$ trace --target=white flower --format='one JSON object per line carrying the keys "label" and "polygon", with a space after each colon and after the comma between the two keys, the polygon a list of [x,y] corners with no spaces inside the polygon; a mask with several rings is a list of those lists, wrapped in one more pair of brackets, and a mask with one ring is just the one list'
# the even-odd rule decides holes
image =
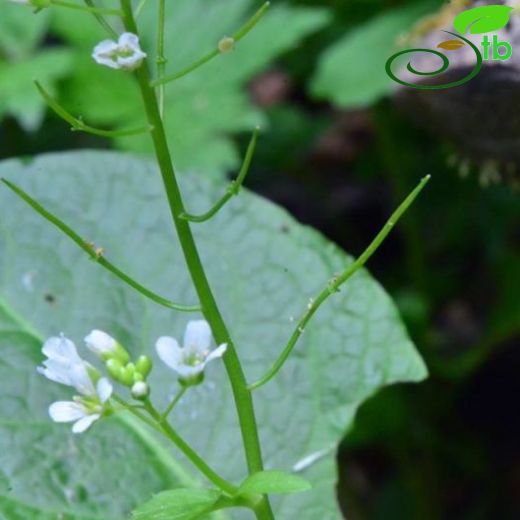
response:
{"label": "white flower", "polygon": [[52,337],[45,342],[42,349],[43,354],[49,358],[43,362],[43,367],[37,367],[37,371],[52,381],[69,386],[74,387],[77,391],[83,395],[95,395],[95,390],[94,385],[89,374],[90,365],[80,358],[73,342],[62,335],[59,337]]}
{"label": "white flower", "polygon": [[104,405],[112,394],[113,388],[107,378],[102,378],[98,380],[94,394],[87,396],[87,399],[76,397],[74,401],[58,401],[51,404],[49,408],[49,414],[52,420],[56,422],[74,422],[72,432],[76,434],[86,431],[94,422],[100,418],[105,410]]}
{"label": "white flower", "polygon": [[185,333],[184,340],[184,345],[182,349],[173,337],[160,337],[156,343],[156,349],[159,356],[163,362],[178,373],[181,380],[193,380],[202,374],[207,363],[214,359],[222,357],[227,350],[227,344],[222,344],[214,350],[210,352],[211,336],[211,331],[208,323],[204,320],[195,320],[188,323]]}
{"label": "white flower", "polygon": [[99,43],[94,49],[92,56],[95,61],[99,64],[107,66],[114,69],[134,70],[138,68],[147,55],[140,48],[138,36],[132,33],[125,32],[119,38],[117,42],[112,40],[105,40]]}
{"label": "white flower", "polygon": [[72,431],[77,434],[85,431],[94,421],[100,418],[105,409],[104,405],[112,393],[112,386],[106,378],[100,378],[94,385],[95,369],[80,357],[73,342],[62,335],[50,338],[43,344],[42,353],[48,357],[41,367],[37,367],[37,371],[52,381],[69,386],[74,387],[81,397],[75,397],[73,401],[61,401],[53,403],[49,408],[49,413],[54,422],[66,422],[75,421]]}
{"label": "white flower", "polygon": [[119,361],[125,366],[130,360],[130,356],[123,346],[113,338],[104,332],[99,330],[93,330],[84,338],[87,348],[104,361],[107,361],[111,359],[115,359]]}

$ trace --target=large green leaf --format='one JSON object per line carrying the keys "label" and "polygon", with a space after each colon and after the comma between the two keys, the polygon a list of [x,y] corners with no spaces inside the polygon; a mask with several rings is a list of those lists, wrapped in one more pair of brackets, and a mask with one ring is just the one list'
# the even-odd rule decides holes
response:
{"label": "large green leaf", "polygon": [[[146,301],[114,279],[5,189],[0,191],[0,381],[0,518],[52,518],[53,511],[73,520],[122,520],[137,505],[161,490],[202,481],[184,457],[127,418],[104,420],[85,435],[74,437],[66,426],[50,423],[46,409],[51,400],[69,397],[68,389],[43,379],[35,371],[43,338],[63,331],[78,343],[92,327],[108,331],[135,352],[152,352],[154,340],[162,334],[181,336],[189,316],[173,312]],[[293,496],[274,497],[277,519],[330,520],[339,518],[335,497],[336,470],[335,451],[361,402],[382,386],[399,381],[421,381],[426,369],[408,338],[392,301],[364,269],[321,309],[279,377],[254,394],[267,468],[292,468],[313,485],[312,490]],[[249,380],[259,378],[281,350],[294,326],[290,319],[304,312],[309,298],[352,259],[314,231],[295,222],[285,211],[245,191],[209,223],[194,228],[210,280],[236,342]],[[196,300],[173,233],[157,170],[150,162],[114,153],[82,152],[36,158],[29,165],[14,159],[0,164],[0,175],[18,183],[89,239],[104,247],[108,257],[159,292],[190,304]],[[213,363],[202,386],[190,390],[171,416],[176,427],[219,472],[237,484],[245,478],[244,459],[230,390],[222,363]],[[195,176],[184,176],[181,183],[191,211],[204,210],[223,193],[223,185]],[[172,373],[157,361],[151,380],[153,400],[161,407],[178,386]]]}
{"label": "large green leaf", "polygon": [[[322,27],[329,19],[328,11],[321,9],[298,8],[281,5],[272,7],[265,17],[232,53],[219,57],[198,71],[166,87],[166,114],[168,135],[176,152],[176,162],[180,168],[215,173],[238,167],[240,157],[228,134],[233,132],[250,131],[258,124],[267,124],[263,114],[250,103],[246,89],[247,84],[253,76],[264,69],[280,54],[294,47],[304,37]],[[143,117],[142,107],[135,88],[128,73],[102,69],[91,60],[90,53],[95,44],[106,36],[94,20],[63,11],[54,13],[53,29],[77,49],[76,71],[64,87],[63,98],[67,107],[75,113],[80,113],[93,124],[119,126],[124,123],[142,125]],[[215,48],[221,38],[236,31],[262,3],[256,0],[227,0],[221,3],[210,0],[177,0],[167,3],[166,40],[167,71],[172,72],[180,70]],[[157,4],[150,1],[139,20],[143,48],[154,58],[157,24]],[[150,151],[150,142],[147,136],[118,139],[118,147],[141,152]]]}
{"label": "large green leaf", "polygon": [[385,63],[395,50],[398,36],[407,32],[431,7],[431,2],[426,2],[398,8],[383,13],[351,31],[325,51],[320,58],[319,65],[311,84],[311,93],[319,99],[325,98],[342,107],[355,107],[369,105],[390,92],[395,86],[385,71]]}

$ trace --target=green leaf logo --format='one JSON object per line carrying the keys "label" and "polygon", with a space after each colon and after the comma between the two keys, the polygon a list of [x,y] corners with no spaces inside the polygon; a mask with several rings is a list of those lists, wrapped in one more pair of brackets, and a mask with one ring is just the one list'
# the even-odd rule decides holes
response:
{"label": "green leaf logo", "polygon": [[455,19],[453,24],[455,28],[459,33],[463,34],[467,32],[471,34],[481,34],[496,31],[506,26],[510,19],[511,11],[515,8],[508,6],[498,5],[492,6],[483,6],[474,8],[460,13]]}

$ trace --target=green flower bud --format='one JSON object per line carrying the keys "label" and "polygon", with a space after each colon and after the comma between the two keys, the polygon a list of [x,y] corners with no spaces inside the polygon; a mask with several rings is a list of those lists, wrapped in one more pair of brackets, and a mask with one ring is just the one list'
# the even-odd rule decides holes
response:
{"label": "green flower bud", "polygon": [[128,363],[127,365],[120,370],[119,381],[126,386],[131,386],[134,382],[135,365],[132,363]]}
{"label": "green flower bud", "polygon": [[114,380],[119,381],[121,370],[123,369],[123,365],[119,360],[112,358],[107,361],[105,365],[107,370],[109,374]]}
{"label": "green flower bud", "polygon": [[143,378],[147,377],[151,371],[152,367],[152,362],[151,360],[148,356],[144,355],[140,355],[136,363],[136,371],[142,374]]}

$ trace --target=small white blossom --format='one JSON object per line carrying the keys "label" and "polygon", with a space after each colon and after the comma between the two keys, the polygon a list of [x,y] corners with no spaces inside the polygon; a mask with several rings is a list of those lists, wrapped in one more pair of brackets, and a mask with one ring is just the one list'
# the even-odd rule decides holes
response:
{"label": "small white blossom", "polygon": [[52,337],[43,344],[42,352],[47,358],[41,367],[37,367],[37,371],[52,381],[69,386],[74,387],[81,396],[74,397],[74,401],[59,401],[52,404],[49,408],[49,416],[56,422],[75,422],[72,429],[73,433],[80,433],[84,431],[95,421],[100,418],[105,409],[104,405],[111,395],[113,388],[107,378],[100,378],[96,383],[92,380],[95,375],[95,369],[80,357],[73,342],[62,335],[58,337]]}
{"label": "small white blossom", "polygon": [[212,351],[210,349],[212,335],[208,323],[204,320],[195,320],[188,323],[185,333],[183,349],[180,347],[176,339],[169,337],[162,337],[157,340],[156,345],[156,349],[159,356],[163,362],[179,374],[181,380],[191,380],[202,374],[208,362],[223,356],[227,348],[227,344],[222,344]]}
{"label": "small white blossom", "polygon": [[111,40],[105,40],[99,43],[94,49],[92,56],[95,61],[99,64],[107,66],[113,69],[135,70],[140,66],[147,55],[142,50],[139,44],[138,36],[132,33],[126,32],[119,37],[118,42]]}
{"label": "small white blossom", "polygon": [[97,383],[94,395],[88,395],[86,399],[77,396],[73,401],[58,401],[51,404],[49,408],[49,414],[52,420],[56,422],[74,422],[72,429],[73,433],[78,434],[87,430],[94,422],[100,418],[105,410],[105,404],[112,394],[113,388],[107,378],[100,378]]}

